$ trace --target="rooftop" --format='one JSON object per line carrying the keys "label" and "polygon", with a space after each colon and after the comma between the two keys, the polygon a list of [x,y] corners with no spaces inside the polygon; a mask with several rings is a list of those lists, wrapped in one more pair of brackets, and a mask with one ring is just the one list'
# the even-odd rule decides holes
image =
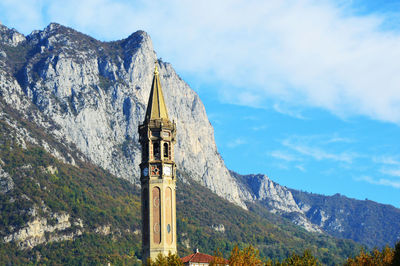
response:
{"label": "rooftop", "polygon": [[[209,263],[213,261],[214,260],[214,256],[198,252],[195,253],[181,258],[181,259],[183,263],[191,262],[200,263]],[[228,264],[228,262],[229,261],[225,260],[225,263]]]}

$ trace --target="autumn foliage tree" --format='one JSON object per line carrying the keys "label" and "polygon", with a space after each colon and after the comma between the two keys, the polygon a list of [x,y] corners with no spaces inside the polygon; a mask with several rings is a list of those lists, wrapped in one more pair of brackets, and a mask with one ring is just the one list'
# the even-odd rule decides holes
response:
{"label": "autumn foliage tree", "polygon": [[[270,266],[287,266],[291,265],[306,266],[314,266],[321,265],[319,261],[312,254],[310,250],[305,250],[301,255],[295,254],[281,262],[277,261],[273,261],[270,259],[264,262],[260,258],[258,250],[251,245],[243,249],[244,250],[239,249],[238,245],[235,245],[231,252],[230,257],[228,262],[230,266],[257,266],[261,265]],[[215,257],[213,261],[210,265],[217,266],[226,265],[226,262],[219,250],[215,251]]]}
{"label": "autumn foliage tree", "polygon": [[242,250],[241,251],[237,245],[234,245],[236,246],[232,249],[231,254],[229,260],[229,265],[234,266],[254,266],[263,265],[259,255],[259,251],[256,249],[251,245],[250,245]]}
{"label": "autumn foliage tree", "polygon": [[321,265],[319,261],[313,256],[310,250],[305,250],[302,255],[294,254],[286,259],[281,263],[277,263],[274,265],[279,266],[287,266],[291,265],[306,266],[314,266]]}
{"label": "autumn foliage tree", "polygon": [[[400,265],[400,264],[394,264],[395,250],[386,246],[386,247],[382,249],[382,252],[375,248],[372,252],[366,252],[363,248],[360,252],[355,258],[348,258],[348,259],[345,265],[348,266],[361,266],[378,265],[383,266]],[[400,241],[399,243],[396,245],[399,245]]]}
{"label": "autumn foliage tree", "polygon": [[222,266],[226,265],[226,260],[224,259],[222,254],[220,250],[218,248],[216,252],[215,250],[214,257],[213,261],[210,262],[210,266]]}

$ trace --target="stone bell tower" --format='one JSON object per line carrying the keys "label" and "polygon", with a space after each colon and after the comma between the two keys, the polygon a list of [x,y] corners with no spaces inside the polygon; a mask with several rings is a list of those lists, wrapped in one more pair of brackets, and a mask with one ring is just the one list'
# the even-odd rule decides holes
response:
{"label": "stone bell tower", "polygon": [[177,251],[176,212],[176,165],[174,161],[174,147],[176,132],[176,124],[169,120],[164,98],[161,87],[159,75],[156,62],[152,85],[146,113],[144,122],[139,127],[139,139],[142,149],[142,161],[140,165],[141,171],[142,235],[143,262],[148,258],[155,259],[159,253],[166,255],[170,252],[174,255]]}

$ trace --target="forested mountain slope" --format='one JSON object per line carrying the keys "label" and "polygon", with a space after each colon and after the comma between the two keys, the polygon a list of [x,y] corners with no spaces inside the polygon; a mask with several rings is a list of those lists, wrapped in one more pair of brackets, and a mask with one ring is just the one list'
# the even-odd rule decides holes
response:
{"label": "forested mountain slope", "polygon": [[382,247],[386,245],[394,246],[400,239],[400,210],[390,205],[381,204],[368,200],[359,200],[351,199],[339,194],[331,196],[326,196],[290,189],[295,201],[300,207],[311,222],[320,226],[323,230],[336,237],[352,239],[358,242],[363,243],[370,247]]}

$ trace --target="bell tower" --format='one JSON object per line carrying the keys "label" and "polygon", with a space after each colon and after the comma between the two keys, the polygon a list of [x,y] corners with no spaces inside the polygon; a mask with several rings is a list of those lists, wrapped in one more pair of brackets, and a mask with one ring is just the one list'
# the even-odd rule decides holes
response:
{"label": "bell tower", "polygon": [[140,165],[141,171],[142,235],[142,243],[143,261],[145,262],[148,257],[155,259],[159,253],[166,255],[170,252],[174,255],[177,251],[176,212],[176,165],[174,161],[174,146],[176,134],[176,124],[169,120],[160,82],[159,74],[156,62],[152,85],[144,122],[139,127],[139,139],[142,149],[142,161]]}

